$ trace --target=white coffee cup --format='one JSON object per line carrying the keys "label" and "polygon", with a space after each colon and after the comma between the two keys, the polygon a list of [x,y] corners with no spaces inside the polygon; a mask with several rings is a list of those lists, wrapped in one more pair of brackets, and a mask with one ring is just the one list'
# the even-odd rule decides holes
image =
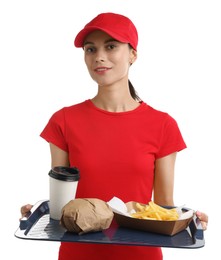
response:
{"label": "white coffee cup", "polygon": [[75,167],[68,167],[58,166],[52,168],[49,173],[49,192],[50,190],[49,198],[50,196],[49,202],[49,206],[50,218],[57,220],[60,220],[62,212],[62,208],[71,200],[75,199],[76,192],[78,183],[80,176],[79,170]]}

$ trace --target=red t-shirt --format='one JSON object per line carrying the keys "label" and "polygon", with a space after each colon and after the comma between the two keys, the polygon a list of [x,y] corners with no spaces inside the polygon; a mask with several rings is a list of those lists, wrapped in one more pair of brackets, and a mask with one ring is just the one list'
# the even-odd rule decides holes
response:
{"label": "red t-shirt", "polygon": [[[176,122],[171,116],[163,112],[154,109],[142,101],[136,109],[126,112],[110,112],[97,108],[89,99],[79,104],[63,108],[52,115],[48,123],[41,134],[45,140],[57,146],[69,154],[70,165],[77,167],[80,171],[80,179],[76,196],[80,198],[90,197],[99,198],[106,201],[110,200],[114,196],[118,197],[125,202],[132,201],[138,201],[142,203],[147,203],[151,200],[152,194],[154,174],[154,166],[155,160],[185,148],[186,146]],[[89,259],[92,255],[97,259],[114,259],[136,257],[140,259],[149,259],[158,260],[162,259],[160,248],[141,247],[131,246],[101,245],[73,243],[61,243],[60,252],[60,260],[74,259]],[[73,255],[71,258],[71,251]]]}

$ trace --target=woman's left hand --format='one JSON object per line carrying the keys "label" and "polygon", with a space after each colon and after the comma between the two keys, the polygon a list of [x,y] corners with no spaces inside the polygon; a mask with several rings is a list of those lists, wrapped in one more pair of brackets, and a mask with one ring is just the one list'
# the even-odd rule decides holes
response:
{"label": "woman's left hand", "polygon": [[201,222],[201,223],[203,230],[206,230],[208,225],[208,215],[202,212],[198,211],[196,211],[196,215],[199,219]]}

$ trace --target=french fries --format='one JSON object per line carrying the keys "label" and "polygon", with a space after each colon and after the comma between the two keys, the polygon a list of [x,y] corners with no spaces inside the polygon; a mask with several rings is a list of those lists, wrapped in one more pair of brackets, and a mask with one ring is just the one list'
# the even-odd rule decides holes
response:
{"label": "french fries", "polygon": [[179,215],[176,209],[177,208],[167,209],[162,207],[158,205],[152,201],[151,201],[147,204],[149,205],[144,205],[144,206],[139,203],[136,203],[137,210],[136,212],[131,214],[132,217],[142,219],[159,220],[163,220],[167,221],[176,220],[179,218]]}

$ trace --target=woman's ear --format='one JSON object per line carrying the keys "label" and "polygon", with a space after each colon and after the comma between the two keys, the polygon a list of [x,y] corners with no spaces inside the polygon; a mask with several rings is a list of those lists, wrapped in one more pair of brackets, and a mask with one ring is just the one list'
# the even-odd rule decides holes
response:
{"label": "woman's ear", "polygon": [[131,49],[130,58],[130,65],[131,65],[136,61],[137,57],[137,51],[133,49]]}

